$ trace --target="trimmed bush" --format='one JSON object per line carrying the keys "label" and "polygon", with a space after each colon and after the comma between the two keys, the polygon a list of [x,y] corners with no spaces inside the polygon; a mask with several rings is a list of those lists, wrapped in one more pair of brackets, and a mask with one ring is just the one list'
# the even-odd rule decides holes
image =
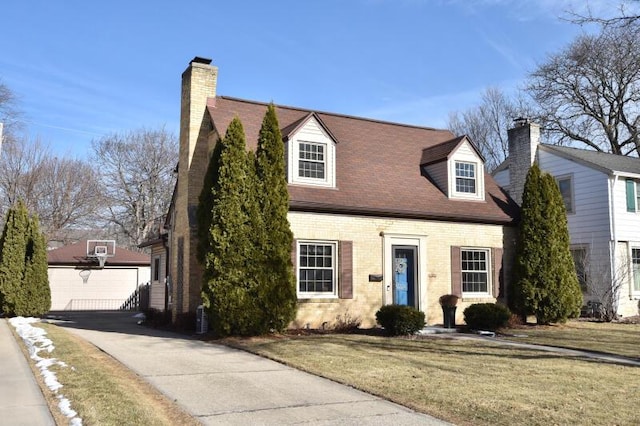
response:
{"label": "trimmed bush", "polygon": [[472,304],[464,310],[464,318],[467,325],[470,329],[479,330],[487,330],[494,331],[507,325],[511,317],[511,312],[507,307],[501,304],[489,303],[481,303],[479,304]]}
{"label": "trimmed bush", "polygon": [[414,334],[425,326],[425,317],[424,313],[410,306],[396,305],[385,305],[378,310],[376,314],[377,323],[383,327],[386,335],[391,336]]}

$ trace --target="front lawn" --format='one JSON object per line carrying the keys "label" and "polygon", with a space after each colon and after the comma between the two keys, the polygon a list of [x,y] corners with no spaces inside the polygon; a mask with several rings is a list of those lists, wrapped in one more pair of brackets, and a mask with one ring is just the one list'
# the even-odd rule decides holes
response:
{"label": "front lawn", "polygon": [[[640,413],[633,402],[640,398],[640,368],[569,357],[559,354],[505,346],[482,340],[464,340],[447,337],[396,338],[362,335],[324,334],[326,335],[283,336],[247,339],[229,339],[228,343],[279,361],[294,367],[341,382],[459,425],[504,425],[523,424],[532,425],[565,424],[640,425]],[[566,326],[556,329],[548,327],[536,332],[536,338],[552,338],[559,329],[568,335],[555,338],[557,343],[589,340],[580,336],[584,329]],[[634,345],[620,340],[620,336],[634,335],[637,349],[638,326],[619,325],[616,332],[602,331],[601,339],[610,336],[616,342],[616,353]],[[533,336],[533,327],[526,332]],[[577,335],[570,339],[571,332]],[[601,340],[597,344],[607,345]]]}
{"label": "front lawn", "polygon": [[605,323],[586,321],[570,321],[565,324],[552,325],[544,327],[530,326],[506,331],[505,339],[521,342],[593,351],[622,356],[640,360],[640,324]]}

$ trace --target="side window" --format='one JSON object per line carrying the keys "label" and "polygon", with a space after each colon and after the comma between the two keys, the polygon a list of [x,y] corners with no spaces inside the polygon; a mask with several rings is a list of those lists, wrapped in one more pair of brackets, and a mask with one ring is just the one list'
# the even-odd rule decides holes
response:
{"label": "side window", "polygon": [[567,213],[575,213],[574,207],[573,186],[573,180],[571,174],[566,176],[562,176],[555,178],[558,185]]}
{"label": "side window", "polygon": [[155,256],[153,260],[153,272],[152,270],[153,276],[153,281],[157,281],[156,282],[160,280],[160,258],[159,256]]}
{"label": "side window", "polygon": [[587,251],[586,247],[572,247],[570,250],[573,259],[577,277],[581,288],[583,291],[587,291],[588,273],[588,266]]}
{"label": "side window", "polygon": [[633,283],[632,292],[635,294],[640,294],[640,248],[632,248],[632,279]]}

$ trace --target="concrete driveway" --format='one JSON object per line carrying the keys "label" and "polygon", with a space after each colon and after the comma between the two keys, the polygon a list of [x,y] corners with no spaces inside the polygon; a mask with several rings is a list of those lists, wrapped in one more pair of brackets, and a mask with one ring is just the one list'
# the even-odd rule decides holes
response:
{"label": "concrete driveway", "polygon": [[93,312],[71,313],[61,313],[57,323],[85,339],[123,363],[203,423],[211,425],[247,424],[374,425],[443,425],[447,423],[360,391],[283,365],[248,353],[223,346],[204,342],[181,335],[140,326],[130,312],[97,313]]}

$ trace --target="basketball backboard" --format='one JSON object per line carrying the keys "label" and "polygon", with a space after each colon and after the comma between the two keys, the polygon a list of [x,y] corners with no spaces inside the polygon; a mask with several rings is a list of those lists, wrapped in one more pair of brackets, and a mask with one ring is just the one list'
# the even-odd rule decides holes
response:
{"label": "basketball backboard", "polygon": [[87,258],[97,260],[101,268],[105,266],[107,258],[115,256],[115,252],[116,246],[115,240],[87,240],[87,249],[86,254]]}

